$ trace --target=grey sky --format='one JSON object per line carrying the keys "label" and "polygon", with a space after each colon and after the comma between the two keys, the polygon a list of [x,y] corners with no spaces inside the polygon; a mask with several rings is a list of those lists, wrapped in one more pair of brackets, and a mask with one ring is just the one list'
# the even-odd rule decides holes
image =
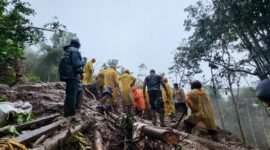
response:
{"label": "grey sky", "polygon": [[148,69],[154,68],[158,72],[168,72],[168,67],[171,66],[173,56],[171,53],[179,44],[182,38],[187,37],[189,33],[184,32],[183,22],[187,14],[183,11],[187,6],[196,2],[196,0],[75,0],[56,0],[29,0],[29,1],[38,14],[33,18],[33,22],[37,25],[42,25],[47,22],[51,21],[53,16],[57,16],[59,21],[68,27],[68,31],[73,32],[77,34],[82,44],[81,53],[88,58],[96,57],[98,63],[102,63],[112,58],[119,59],[119,63],[133,72],[138,73],[138,67],[141,63],[145,63]]}

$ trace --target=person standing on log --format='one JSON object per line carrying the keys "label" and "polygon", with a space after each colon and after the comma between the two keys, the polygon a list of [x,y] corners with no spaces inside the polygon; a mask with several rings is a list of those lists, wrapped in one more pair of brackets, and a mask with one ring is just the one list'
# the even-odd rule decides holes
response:
{"label": "person standing on log", "polygon": [[79,106],[80,101],[82,92],[82,87],[80,81],[83,77],[83,64],[81,55],[79,51],[80,46],[80,42],[77,40],[72,40],[70,44],[70,45],[64,47],[64,51],[65,51],[64,55],[61,60],[59,66],[59,70],[60,80],[65,82],[66,84],[66,96],[64,104],[64,116],[66,117],[75,115],[75,111]]}
{"label": "person standing on log", "polygon": [[160,75],[156,75],[155,70],[151,69],[153,70],[150,70],[150,75],[149,75],[145,78],[143,90],[144,97],[146,100],[146,86],[149,97],[151,108],[152,121],[153,125],[156,125],[157,120],[156,113],[160,114],[159,115],[160,121],[160,125],[161,127],[165,127],[164,116],[164,103],[162,97],[161,84],[166,92],[166,95],[169,99],[169,94],[167,89],[165,85],[162,81],[162,77]]}
{"label": "person standing on log", "polygon": [[208,133],[212,136],[212,140],[217,141],[218,141],[217,132],[217,126],[215,120],[214,111],[213,106],[209,97],[206,93],[206,92],[202,90],[202,85],[200,81],[196,80],[191,82],[191,90],[187,95],[186,99],[186,103],[191,110],[191,114],[189,116],[188,115],[186,120],[184,120],[185,130],[187,133],[191,133],[193,128],[199,123],[203,123],[208,131]]}

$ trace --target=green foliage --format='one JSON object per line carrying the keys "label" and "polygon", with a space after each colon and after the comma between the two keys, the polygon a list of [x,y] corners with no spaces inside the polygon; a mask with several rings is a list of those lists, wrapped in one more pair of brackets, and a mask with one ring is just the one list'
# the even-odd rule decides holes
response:
{"label": "green foliage", "polygon": [[7,97],[2,95],[0,95],[0,102],[4,102],[7,101]]}
{"label": "green foliage", "polygon": [[32,114],[34,113],[13,113],[12,118],[13,116],[12,120],[15,122],[19,124],[31,121],[35,119],[36,117]]}
{"label": "green foliage", "polygon": [[41,82],[41,80],[39,76],[31,74],[28,74],[27,77],[28,81],[30,81],[32,83],[37,83]]}
{"label": "green foliage", "polygon": [[[223,0],[213,0],[211,4],[204,4],[199,0],[196,5],[190,6],[184,10],[188,12],[188,16],[184,24],[187,31],[195,31],[178,49],[178,51],[175,55],[176,64],[185,65],[186,68],[192,67],[192,68],[200,66],[200,61],[205,61],[230,71],[238,72],[242,72],[257,76],[261,79],[265,78],[269,73],[270,59],[270,54],[269,50],[270,46],[269,41],[270,34],[269,29],[269,19],[270,13],[269,9],[270,3],[269,1],[239,1],[235,0],[231,1]],[[224,62],[224,60],[228,60],[228,57],[231,57],[234,52],[242,53],[244,57],[239,60],[236,60],[228,62]],[[184,62],[180,59],[176,58],[183,58],[189,61]]]}
{"label": "green foliage", "polygon": [[16,129],[14,125],[7,125],[7,126],[0,128],[0,135],[4,135],[2,136],[7,135],[15,135],[16,136],[20,134]]}
{"label": "green foliage", "polygon": [[76,134],[71,136],[68,138],[66,143],[63,147],[63,150],[78,149],[82,149],[82,150],[86,149],[90,149],[90,148],[85,136],[81,133],[80,132]]}
{"label": "green foliage", "polygon": [[52,22],[47,24],[42,28],[33,26],[33,24],[29,18],[35,15],[35,11],[31,8],[29,3],[21,0],[0,0],[0,23],[1,21],[0,28],[1,32],[0,33],[0,74],[0,83],[9,84],[13,83],[14,80],[10,81],[10,79],[13,79],[12,74],[14,74],[14,69],[17,61],[23,59],[25,45],[30,45],[35,44],[44,39],[44,31],[49,31],[54,32],[60,35],[62,34],[64,30],[60,28],[64,28],[66,27],[58,22],[60,21],[55,20]]}

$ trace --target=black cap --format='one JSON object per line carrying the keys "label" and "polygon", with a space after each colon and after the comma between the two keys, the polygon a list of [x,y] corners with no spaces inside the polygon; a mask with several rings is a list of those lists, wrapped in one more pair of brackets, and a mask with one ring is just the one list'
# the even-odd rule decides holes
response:
{"label": "black cap", "polygon": [[195,80],[191,82],[191,89],[201,89],[202,87],[202,85],[200,81],[196,80]]}
{"label": "black cap", "polygon": [[70,46],[74,46],[74,47],[79,49],[81,45],[78,39],[73,39],[72,41],[71,39]]}
{"label": "black cap", "polygon": [[178,88],[178,83],[174,83],[173,86],[174,88]]}

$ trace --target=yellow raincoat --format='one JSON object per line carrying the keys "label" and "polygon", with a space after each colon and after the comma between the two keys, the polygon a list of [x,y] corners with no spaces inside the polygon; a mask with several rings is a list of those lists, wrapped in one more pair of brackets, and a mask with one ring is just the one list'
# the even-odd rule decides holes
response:
{"label": "yellow raincoat", "polygon": [[110,68],[106,70],[104,76],[104,86],[105,88],[110,87],[112,90],[112,99],[109,99],[106,103],[108,104],[115,105],[116,97],[117,99],[117,91],[116,91],[119,86],[118,75],[115,69],[114,68]]}
{"label": "yellow raincoat", "polygon": [[215,120],[214,111],[212,104],[209,97],[207,95],[203,90],[195,89],[193,89],[188,93],[186,98],[186,102],[188,106],[191,110],[191,114],[188,116],[186,120],[191,123],[195,125],[196,125],[201,122],[204,124],[207,129],[216,130],[216,124]]}
{"label": "yellow raincoat", "polygon": [[125,73],[119,77],[119,79],[121,90],[123,101],[124,106],[131,106],[133,103],[133,97],[131,89],[131,85],[135,82],[135,78],[131,75],[129,73]]}
{"label": "yellow raincoat", "polygon": [[83,76],[84,74],[83,82],[82,80],[83,84],[90,84],[93,80],[93,75],[94,71],[93,64],[92,60],[91,60],[87,62],[84,67],[84,73]]}
{"label": "yellow raincoat", "polygon": [[173,114],[174,112],[175,114],[175,108],[173,98],[173,93],[171,88],[169,84],[167,83],[169,82],[165,82],[165,85],[169,95],[169,98],[167,98],[165,89],[162,90],[162,94],[164,102],[165,111],[165,115],[167,115],[168,116]]}
{"label": "yellow raincoat", "polygon": [[104,76],[106,72],[106,70],[104,69],[102,70],[97,74],[96,79],[98,87],[103,87],[104,85]]}

